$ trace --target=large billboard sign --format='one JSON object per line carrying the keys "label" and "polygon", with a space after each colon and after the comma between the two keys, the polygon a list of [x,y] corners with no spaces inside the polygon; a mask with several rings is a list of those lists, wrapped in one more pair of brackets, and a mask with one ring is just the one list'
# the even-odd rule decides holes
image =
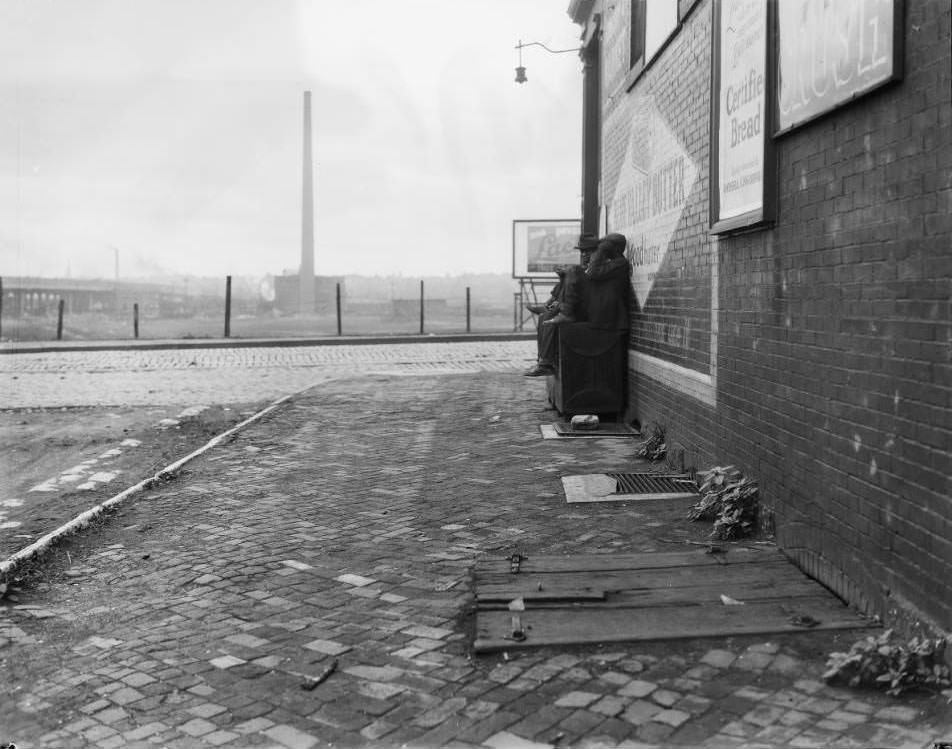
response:
{"label": "large billboard sign", "polygon": [[581,230],[581,219],[565,219],[561,220],[513,220],[513,278],[538,278],[553,279],[556,267],[560,265],[578,264],[580,256],[576,246]]}
{"label": "large billboard sign", "polygon": [[901,76],[902,0],[783,0],[776,3],[778,51],[776,127],[778,132],[784,132],[813,119],[894,79]]}

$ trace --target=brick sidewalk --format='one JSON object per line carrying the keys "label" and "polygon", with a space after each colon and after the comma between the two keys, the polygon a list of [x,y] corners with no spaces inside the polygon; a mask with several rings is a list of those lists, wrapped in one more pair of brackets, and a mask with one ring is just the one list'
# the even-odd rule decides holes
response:
{"label": "brick sidewalk", "polygon": [[[543,403],[541,383],[510,372],[482,374],[402,377],[376,375],[327,383],[207,454],[176,480],[136,500],[99,529],[73,539],[45,561],[45,571],[14,605],[0,608],[0,653],[7,686],[0,737],[21,747],[218,746],[461,746],[602,745],[922,747],[952,735],[952,724],[938,697],[897,698],[824,686],[818,679],[829,651],[846,649],[857,635],[849,632],[530,651],[524,654],[471,658],[470,566],[484,555],[623,552],[678,549],[665,540],[703,532],[673,511],[642,513],[629,504],[565,505],[559,476],[633,467],[632,444],[622,440],[543,442],[537,427],[554,419]],[[337,669],[314,689],[301,688],[337,659]]]}

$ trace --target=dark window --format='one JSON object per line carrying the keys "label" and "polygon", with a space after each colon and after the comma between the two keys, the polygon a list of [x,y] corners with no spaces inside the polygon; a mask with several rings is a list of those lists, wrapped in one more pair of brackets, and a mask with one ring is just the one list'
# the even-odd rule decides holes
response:
{"label": "dark window", "polygon": [[631,0],[631,32],[630,55],[630,68],[644,63],[645,41],[645,30],[646,8],[647,0]]}

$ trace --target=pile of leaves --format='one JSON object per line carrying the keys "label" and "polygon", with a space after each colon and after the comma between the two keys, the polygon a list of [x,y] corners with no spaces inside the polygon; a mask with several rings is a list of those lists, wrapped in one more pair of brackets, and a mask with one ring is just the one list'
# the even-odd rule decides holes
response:
{"label": "pile of leaves", "polygon": [[666,437],[663,428],[656,423],[652,423],[649,429],[649,437],[643,442],[638,445],[635,453],[636,457],[644,458],[651,461],[659,461],[665,458],[667,451]]}
{"label": "pile of leaves", "polygon": [[745,477],[733,466],[726,466],[713,468],[699,473],[700,498],[689,513],[690,520],[714,520],[711,537],[726,540],[742,538],[752,534],[756,528],[758,514],[759,498],[758,488],[755,482]]}
{"label": "pile of leaves", "polygon": [[892,642],[893,630],[887,630],[877,637],[869,636],[854,644],[848,653],[833,653],[829,656],[823,678],[828,683],[841,683],[853,687],[886,687],[886,694],[897,696],[910,689],[931,689],[938,690],[952,686],[949,667],[944,663],[945,640],[913,637],[906,645]]}

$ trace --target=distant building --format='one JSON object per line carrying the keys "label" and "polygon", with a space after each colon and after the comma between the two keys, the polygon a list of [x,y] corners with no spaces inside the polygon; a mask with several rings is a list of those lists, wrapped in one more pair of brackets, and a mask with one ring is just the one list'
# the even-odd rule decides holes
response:
{"label": "distant building", "polygon": [[100,313],[116,313],[131,309],[134,303],[139,303],[142,310],[157,310],[170,299],[180,295],[172,285],[129,281],[112,281],[93,279],[26,277],[3,277],[2,281],[3,301],[3,314],[17,316],[46,316],[56,314],[61,299],[64,303],[64,309],[67,314]]}
{"label": "distant building", "polygon": [[[291,275],[274,276],[274,308],[283,313],[288,314],[299,313],[301,308],[300,288],[300,280],[297,274]],[[314,276],[314,313],[326,313],[336,309],[336,287],[340,284],[342,301],[345,297],[345,281],[343,276]]]}
{"label": "distant building", "polygon": [[950,363],[952,271],[952,39],[948,0],[837,2],[745,0],[571,0],[567,13],[581,26],[583,71],[583,231],[626,235],[635,297],[628,356],[629,418],[664,426],[670,456],[692,469],[732,463],[760,484],[764,507],[774,518],[778,545],[800,566],[851,603],[893,622],[924,622],[952,632],[952,367]]}
{"label": "distant building", "polygon": [[[93,314],[130,314],[136,304],[142,316],[155,318],[206,317],[223,314],[225,285],[220,279],[192,278],[190,290],[188,277],[184,277],[180,282],[146,281],[29,277],[2,277],[3,317],[37,317],[57,315],[60,300],[64,301],[64,312],[68,315]],[[232,309],[233,314],[253,314],[258,311],[261,301],[256,294],[249,294],[238,288],[233,292]]]}

